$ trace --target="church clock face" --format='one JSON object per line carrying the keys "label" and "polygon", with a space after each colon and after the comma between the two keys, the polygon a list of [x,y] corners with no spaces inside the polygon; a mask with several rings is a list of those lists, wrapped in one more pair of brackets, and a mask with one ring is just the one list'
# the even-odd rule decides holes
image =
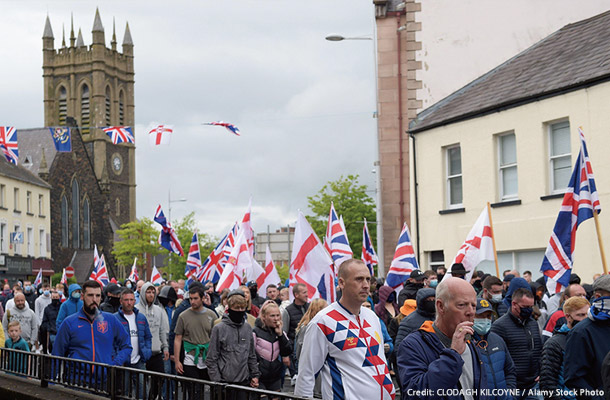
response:
{"label": "church clock face", "polygon": [[123,161],[121,156],[117,153],[115,153],[112,157],[112,169],[115,174],[119,175],[122,171],[123,165]]}

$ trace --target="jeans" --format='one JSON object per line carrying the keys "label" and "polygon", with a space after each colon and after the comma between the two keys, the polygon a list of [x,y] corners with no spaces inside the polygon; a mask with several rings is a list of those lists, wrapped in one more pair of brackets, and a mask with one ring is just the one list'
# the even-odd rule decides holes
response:
{"label": "jeans", "polygon": [[[210,380],[207,368],[200,369],[195,366],[183,365],[184,372],[183,376],[196,379],[209,381]],[[194,398],[197,399],[203,398],[203,385],[196,385],[193,391],[194,393]]]}
{"label": "jeans", "polygon": [[[137,373],[127,372],[126,370],[123,383],[124,395],[131,397],[131,398],[144,399],[145,397],[143,390],[144,376],[143,374]],[[146,369],[146,363],[141,360],[134,364],[126,364],[125,366],[127,367],[145,371]]]}
{"label": "jeans", "polygon": [[[175,385],[173,381],[166,382],[165,381],[163,385],[162,394],[168,400],[173,400],[174,396],[174,387]],[[176,372],[174,364],[169,358],[168,360],[164,361],[164,369],[166,374],[176,375]],[[169,396],[167,395],[169,390]],[[168,388],[169,385],[169,389]]]}

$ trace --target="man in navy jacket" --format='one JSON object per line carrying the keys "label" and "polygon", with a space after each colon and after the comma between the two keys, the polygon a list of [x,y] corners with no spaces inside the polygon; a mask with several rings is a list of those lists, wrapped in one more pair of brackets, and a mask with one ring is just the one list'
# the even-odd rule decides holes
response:
{"label": "man in navy jacket", "polygon": [[404,399],[427,399],[477,400],[488,397],[481,389],[488,389],[485,371],[476,348],[470,339],[474,333],[473,326],[476,304],[476,294],[472,286],[465,280],[453,277],[447,277],[437,286],[436,297],[436,322],[427,321],[417,330],[405,338],[399,347],[397,360],[402,387],[402,395]]}

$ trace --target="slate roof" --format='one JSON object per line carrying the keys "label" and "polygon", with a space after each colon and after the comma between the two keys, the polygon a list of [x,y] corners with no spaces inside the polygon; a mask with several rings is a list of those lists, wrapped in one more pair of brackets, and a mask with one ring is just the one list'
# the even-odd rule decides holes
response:
{"label": "slate roof", "polygon": [[549,36],[420,113],[409,125],[409,132],[414,133],[463,120],[518,106],[544,98],[579,89],[610,80],[610,10],[588,19],[567,25]]}
{"label": "slate roof", "polygon": [[43,149],[44,151],[48,169],[50,170],[54,159],[57,153],[49,128],[36,128],[34,129],[19,129],[18,132],[19,158],[21,164],[27,157],[32,163],[32,165],[28,167],[29,171],[38,176]]}
{"label": "slate roof", "polygon": [[[7,161],[3,154],[1,154],[0,161],[0,176],[3,176],[32,184],[38,186],[51,189],[50,185],[36,175],[32,174],[29,170],[24,167],[20,165],[15,165]],[[21,161],[21,153],[18,160]]]}

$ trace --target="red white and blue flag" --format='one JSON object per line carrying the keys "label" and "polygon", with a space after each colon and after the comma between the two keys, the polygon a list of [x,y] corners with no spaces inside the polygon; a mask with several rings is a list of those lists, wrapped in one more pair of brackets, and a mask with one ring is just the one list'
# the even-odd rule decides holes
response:
{"label": "red white and blue flag", "polygon": [[64,267],[62,274],[62,276],[60,282],[61,283],[65,285],[67,285],[67,281],[68,282],[65,270],[65,268]]}
{"label": "red white and blue flag", "polygon": [[42,284],[42,268],[40,268],[38,273],[33,284],[34,287],[36,288],[40,285]]}
{"label": "red white and blue flag", "polygon": [[155,212],[154,221],[160,224],[162,228],[158,239],[158,243],[163,247],[170,251],[180,255],[180,256],[184,256],[184,253],[175,231],[171,226],[170,222],[166,218],[164,215],[160,204]]}
{"label": "red white and blue flag", "polygon": [[137,257],[136,257],[132,266],[130,274],[127,279],[135,283],[139,280],[139,276],[137,268]]}
{"label": "red white and blue flag", "polygon": [[363,236],[362,250],[361,259],[366,265],[370,272],[371,276],[375,275],[374,274],[374,266],[378,265],[379,261],[375,251],[373,245],[368,228],[366,218],[364,219]]}
{"label": "red white and blue flag", "polygon": [[198,273],[200,272],[202,264],[201,263],[201,258],[199,245],[198,234],[196,229],[193,234],[193,235],[186,262],[185,270],[185,274],[188,284],[197,279]]}
{"label": "red white and blue flag", "polygon": [[96,281],[102,285],[102,287],[108,285],[109,281],[109,277],[107,271],[104,255],[99,256],[96,244],[94,247],[94,267],[90,276],[90,279]]}
{"label": "red white and blue flag", "polygon": [[215,121],[217,122],[204,123],[204,125],[222,126],[232,133],[238,136],[240,136],[240,132],[238,128],[234,125],[226,122],[220,121]]}
{"label": "red white and blue flag", "polygon": [[169,125],[159,125],[149,130],[149,141],[150,145],[154,146],[161,145],[170,145],[171,135],[173,132],[173,127]]}
{"label": "red white and blue flag", "polygon": [[136,143],[133,135],[132,128],[128,126],[110,126],[108,127],[104,127],[100,128],[111,138],[113,144],[126,143]]}
{"label": "red white and blue flag", "polygon": [[335,271],[333,261],[329,254],[325,249],[308,222],[304,215],[299,210],[298,219],[295,228],[291,261],[289,282],[291,299],[293,298],[292,287],[298,283],[304,283],[308,290],[308,299],[322,298],[326,300],[330,303],[335,301]]}
{"label": "red white and blue flag", "polygon": [[331,208],[330,208],[326,234],[324,242],[324,246],[327,250],[332,258],[337,270],[341,263],[348,259],[353,258],[353,253],[349,244],[345,228],[341,218],[338,217],[333,204],[331,201]]}
{"label": "red white and blue flag", "polygon": [[545,276],[548,291],[552,294],[559,292],[569,285],[576,239],[576,230],[582,222],[593,217],[594,208],[599,215],[601,208],[583,132],[579,127],[580,150],[565,194],[562,203],[540,270]]}
{"label": "red white and blue flag", "polygon": [[213,250],[203,263],[197,274],[197,279],[201,282],[211,281],[216,284],[223,272],[223,268],[226,262],[226,258],[224,252],[228,237],[229,234],[226,234]]}
{"label": "red white and blue flag", "polygon": [[0,126],[0,149],[4,154],[8,162],[18,165],[18,150],[17,131],[14,127],[4,126]]}
{"label": "red white and blue flag", "polygon": [[398,293],[402,288],[403,283],[408,279],[412,271],[416,269],[419,269],[412,244],[408,227],[405,222],[399,237],[395,252],[394,258],[390,266],[386,279],[386,285],[391,287]]}

